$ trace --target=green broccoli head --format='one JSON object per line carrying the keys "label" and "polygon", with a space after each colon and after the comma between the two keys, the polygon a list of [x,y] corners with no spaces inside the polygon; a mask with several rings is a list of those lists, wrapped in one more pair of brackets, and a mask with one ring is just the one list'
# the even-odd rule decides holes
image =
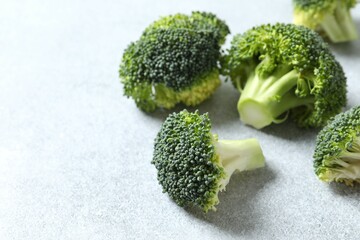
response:
{"label": "green broccoli head", "polygon": [[130,44],[124,53],[120,67],[120,77],[124,86],[124,92],[126,96],[132,97],[139,108],[149,112],[154,110],[158,107],[170,109],[178,103],[183,103],[189,106],[197,105],[209,97],[217,88],[220,84],[219,73],[219,59],[221,54],[220,49],[225,40],[226,36],[229,32],[227,25],[213,14],[198,12],[193,12],[190,16],[179,14],[164,17],[150,25],[143,33],[139,40]]}
{"label": "green broccoli head", "polygon": [[242,171],[249,170],[264,166],[264,157],[257,139],[237,140],[218,140],[216,135],[211,134],[211,125],[210,120],[207,114],[200,115],[197,111],[194,114],[184,110],[182,112],[170,114],[163,124],[155,140],[154,153],[152,162],[158,171],[158,180],[163,188],[163,192],[167,192],[172,199],[180,206],[194,205],[199,207],[204,211],[215,210],[215,206],[219,203],[218,195],[219,191],[224,190],[232,174],[236,171]]}
{"label": "green broccoli head", "polygon": [[346,102],[346,78],[341,67],[319,35],[308,28],[291,24],[277,24],[275,25],[263,25],[253,28],[241,35],[236,35],[233,40],[230,49],[224,59],[225,65],[225,74],[229,75],[234,85],[241,93],[238,105],[241,120],[245,123],[259,129],[274,123],[280,123],[289,116],[301,127],[316,127],[323,126],[329,118],[339,113]]}
{"label": "green broccoli head", "polygon": [[329,121],[328,125],[321,130],[317,137],[314,155],[314,166],[316,175],[323,181],[330,182],[334,181],[347,183],[347,185],[351,185],[355,182],[360,182],[360,105],[336,116]]}
{"label": "green broccoli head", "polygon": [[343,42],[355,40],[359,37],[355,25],[350,12],[351,8],[355,7],[357,0],[293,0],[294,6],[294,24],[303,25],[317,31],[321,32],[333,42]]}

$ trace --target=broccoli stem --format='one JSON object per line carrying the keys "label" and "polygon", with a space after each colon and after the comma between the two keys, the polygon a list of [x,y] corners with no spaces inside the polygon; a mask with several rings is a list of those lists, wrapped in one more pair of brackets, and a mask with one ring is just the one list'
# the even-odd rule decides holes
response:
{"label": "broccoli stem", "polygon": [[360,153],[360,137],[355,137],[352,142],[351,144],[351,148],[350,146],[349,151],[354,152]]}
{"label": "broccoli stem", "polygon": [[[328,181],[338,180],[336,181],[345,181],[345,183],[350,185],[353,183],[350,181],[359,181],[360,179],[360,156],[359,154],[357,159],[345,157],[347,158],[344,158],[335,160],[334,163],[335,163],[341,166],[342,167],[336,167],[332,169],[333,173],[329,173],[329,175],[324,178]],[[350,162],[348,161],[351,160]],[[346,179],[347,181],[344,180]]]}
{"label": "broccoli stem", "polygon": [[265,77],[266,78],[260,76],[256,69],[252,75],[250,75],[242,92],[238,104],[238,110],[240,114],[241,121],[258,129],[262,128],[274,122],[277,123],[281,122],[287,118],[280,120],[277,118],[281,115],[296,107],[310,104],[314,102],[314,98],[309,96],[303,97],[296,96],[295,91],[298,83],[299,75],[297,71],[288,66],[280,66],[269,76]]}
{"label": "broccoli stem", "polygon": [[320,26],[326,33],[332,42],[343,42],[355,40],[358,38],[358,35],[356,27],[351,15],[350,10],[339,1],[337,8],[335,10],[334,14],[330,14],[326,15]]}
{"label": "broccoli stem", "polygon": [[356,137],[352,142],[350,147],[347,148],[347,149],[340,153],[336,160],[333,162],[336,164],[340,166],[341,167],[335,167],[331,170],[335,173],[334,174],[330,174],[330,176],[325,176],[331,180],[345,181],[346,184],[351,185],[352,185],[352,181],[359,181],[360,179],[360,138]]}
{"label": "broccoli stem", "polygon": [[219,140],[214,143],[216,152],[219,156],[220,161],[225,173],[225,177],[220,184],[220,190],[224,190],[226,186],[229,182],[231,175],[236,171],[240,171],[252,170],[258,168],[263,167],[265,163],[263,153],[257,139],[248,139],[244,140]]}
{"label": "broccoli stem", "polygon": [[349,146],[343,151],[339,154],[338,158],[345,162],[346,163],[350,164],[353,163],[360,163],[360,139],[359,137],[355,137]]}

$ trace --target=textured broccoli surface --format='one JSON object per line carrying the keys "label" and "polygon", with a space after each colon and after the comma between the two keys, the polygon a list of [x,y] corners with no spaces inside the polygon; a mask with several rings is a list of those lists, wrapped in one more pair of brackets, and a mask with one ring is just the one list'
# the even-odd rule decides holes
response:
{"label": "textured broccoli surface", "polygon": [[253,28],[241,35],[236,35],[232,41],[230,49],[224,59],[225,65],[225,74],[229,75],[234,85],[241,93],[238,105],[241,120],[245,123],[259,129],[271,124],[283,122],[289,115],[301,127],[316,127],[323,126],[329,118],[339,113],[346,102],[346,78],[342,68],[319,35],[306,27],[280,23],[275,25],[263,25]]}
{"label": "textured broccoli surface", "polygon": [[357,4],[356,0],[293,0],[294,6],[294,24],[303,25],[324,34],[326,36],[333,42],[344,42],[358,39],[358,35],[356,27],[351,15],[350,10]]}
{"label": "textured broccoli surface", "polygon": [[314,156],[314,166],[316,175],[323,181],[330,182],[334,181],[347,183],[347,185],[351,185],[355,182],[360,182],[360,105],[336,116],[329,121],[328,125],[321,130],[317,138]]}
{"label": "textured broccoli surface", "polygon": [[218,140],[217,136],[211,133],[211,125],[210,120],[207,114],[199,115],[198,112],[193,113],[183,110],[182,112],[170,114],[163,124],[155,140],[153,160],[152,161],[158,171],[157,179],[163,188],[163,192],[167,192],[172,199],[180,206],[194,205],[199,207],[204,211],[215,210],[215,206],[219,203],[218,195],[219,191],[224,190],[229,181],[232,174],[236,171],[241,171],[250,170],[264,166],[264,157],[257,139],[235,140]]}
{"label": "textured broccoli surface", "polygon": [[153,23],[147,27],[138,41],[131,43],[125,51],[120,66],[120,77],[124,87],[124,94],[129,97],[132,97],[139,108],[149,112],[154,110],[158,107],[170,109],[180,102],[190,106],[194,106],[200,103],[209,97],[217,88],[220,84],[219,73],[219,59],[221,55],[220,49],[225,40],[226,36],[229,32],[227,25],[213,14],[201,12],[193,12],[190,16],[179,14],[164,17]]}

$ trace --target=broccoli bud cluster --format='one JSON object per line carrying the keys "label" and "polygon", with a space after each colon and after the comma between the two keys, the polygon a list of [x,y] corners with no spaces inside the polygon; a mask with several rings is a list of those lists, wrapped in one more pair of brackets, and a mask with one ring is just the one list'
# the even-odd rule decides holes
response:
{"label": "broccoli bud cluster", "polygon": [[138,41],[131,43],[125,51],[120,66],[120,76],[124,85],[124,92],[126,96],[132,97],[139,108],[149,112],[155,110],[157,107],[170,108],[181,102],[189,106],[193,106],[198,104],[210,96],[217,88],[220,84],[219,75],[219,59],[221,54],[220,49],[229,30],[226,24],[214,15],[209,13],[193,12],[191,16],[180,14],[164,17],[150,25],[144,32]]}

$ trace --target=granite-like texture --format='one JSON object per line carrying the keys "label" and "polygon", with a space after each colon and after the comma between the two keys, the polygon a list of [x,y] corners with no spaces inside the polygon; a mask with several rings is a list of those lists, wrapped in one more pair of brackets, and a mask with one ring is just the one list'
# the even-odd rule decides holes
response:
{"label": "granite-like texture", "polygon": [[[217,211],[205,215],[196,209],[183,209],[178,207],[163,193],[157,182],[155,168],[151,164],[153,141],[162,121],[169,112],[163,111],[147,114],[138,110],[132,101],[122,96],[122,87],[118,79],[118,66],[123,50],[130,41],[136,40],[146,26],[161,15],[179,12],[189,13],[193,10],[211,11],[227,21],[233,33],[242,32],[256,24],[291,21],[291,0],[255,1],[176,0],[91,1],[69,0],[38,0],[26,1],[2,0],[0,12],[0,239],[222,239],[358,239],[360,235],[360,187],[349,188],[342,185],[330,185],[319,182],[315,177],[312,167],[312,154],[317,130],[301,130],[290,122],[257,131],[240,123],[236,109],[238,94],[229,83],[224,83],[214,96],[199,107],[200,112],[209,112],[213,122],[213,132],[230,139],[254,137],[258,138],[266,155],[267,165],[264,169],[233,176],[226,192],[220,195],[221,202]],[[349,95],[348,108],[360,103],[360,41],[349,44],[331,46],[348,75]],[[360,5],[353,13],[360,30]]]}

